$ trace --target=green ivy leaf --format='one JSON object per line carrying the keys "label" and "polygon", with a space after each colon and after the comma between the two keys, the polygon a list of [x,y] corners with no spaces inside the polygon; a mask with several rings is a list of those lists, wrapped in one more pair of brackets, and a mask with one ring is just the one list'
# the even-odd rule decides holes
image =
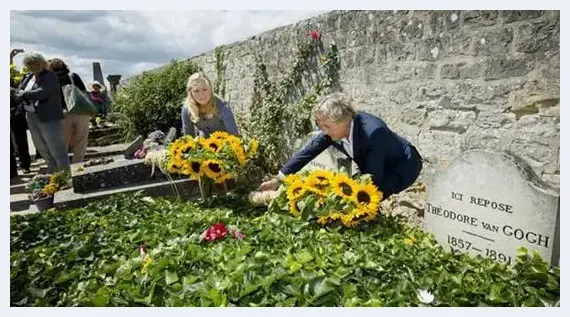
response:
{"label": "green ivy leaf", "polygon": [[178,281],[179,279],[179,278],[176,272],[169,270],[167,270],[165,274],[165,283],[168,285],[170,285]]}

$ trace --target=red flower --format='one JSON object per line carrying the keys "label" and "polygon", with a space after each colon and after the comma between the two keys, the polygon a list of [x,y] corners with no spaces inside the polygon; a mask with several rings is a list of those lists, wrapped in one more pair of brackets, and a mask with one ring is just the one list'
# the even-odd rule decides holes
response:
{"label": "red flower", "polygon": [[206,241],[212,241],[223,238],[227,235],[227,229],[224,223],[218,223],[213,226],[209,228],[204,232],[203,237]]}
{"label": "red flower", "polygon": [[319,40],[321,35],[320,34],[318,31],[312,30],[314,31],[309,31],[309,35],[311,39],[315,40]]}

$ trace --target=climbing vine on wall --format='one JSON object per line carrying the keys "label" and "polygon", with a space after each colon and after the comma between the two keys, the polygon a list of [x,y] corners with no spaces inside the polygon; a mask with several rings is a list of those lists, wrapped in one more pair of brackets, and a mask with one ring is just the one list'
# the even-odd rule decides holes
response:
{"label": "climbing vine on wall", "polygon": [[318,31],[310,31],[308,37],[298,41],[295,60],[291,69],[278,81],[269,80],[266,64],[259,55],[256,59],[254,81],[254,91],[251,103],[248,110],[249,118],[242,120],[242,129],[244,133],[260,140],[260,152],[258,164],[267,172],[275,173],[290,156],[297,140],[313,130],[310,115],[312,109],[320,96],[332,90],[339,90],[339,72],[340,66],[337,47],[334,41],[325,49],[321,36]]}
{"label": "climbing vine on wall", "polygon": [[225,75],[226,68],[225,59],[227,53],[224,51],[223,46],[216,47],[214,52],[215,54],[215,61],[216,81],[214,87],[214,93],[225,99],[226,82]]}

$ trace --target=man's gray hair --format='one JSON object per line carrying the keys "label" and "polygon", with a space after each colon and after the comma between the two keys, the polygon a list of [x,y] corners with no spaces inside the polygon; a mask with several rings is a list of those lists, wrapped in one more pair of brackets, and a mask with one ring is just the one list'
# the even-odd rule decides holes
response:
{"label": "man's gray hair", "polygon": [[38,53],[29,53],[25,55],[23,59],[23,65],[27,66],[38,63],[47,63],[46,59],[40,54]]}
{"label": "man's gray hair", "polygon": [[317,118],[334,122],[338,122],[350,120],[354,116],[355,112],[354,108],[352,106],[352,102],[351,98],[347,95],[343,93],[339,92],[335,92],[330,94],[326,96],[313,108],[312,113],[312,117],[316,120]]}

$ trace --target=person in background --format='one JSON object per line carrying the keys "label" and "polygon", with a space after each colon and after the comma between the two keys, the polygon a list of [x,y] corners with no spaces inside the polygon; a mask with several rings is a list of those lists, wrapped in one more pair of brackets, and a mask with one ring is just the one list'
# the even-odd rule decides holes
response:
{"label": "person in background", "polygon": [[381,118],[364,112],[356,112],[349,97],[342,93],[334,93],[325,97],[312,111],[312,115],[321,131],[305,147],[295,154],[281,169],[278,176],[261,184],[257,191],[276,190],[286,175],[297,172],[331,145],[337,148],[355,162],[360,174],[371,174],[374,185],[383,193],[383,200],[404,190],[413,184],[419,175],[423,165],[421,156],[411,143],[391,130]]}
{"label": "person in background", "polygon": [[[97,81],[92,81],[88,86],[90,94],[90,99],[93,104],[97,109],[97,115],[101,118],[105,118],[109,109],[109,99],[105,93],[104,94],[105,87]],[[91,119],[91,123],[93,127],[97,127],[99,125],[95,117]]]}
{"label": "person in background", "polygon": [[23,60],[24,66],[30,71],[24,78],[18,88],[16,99],[23,102],[23,106],[26,112],[26,117],[28,125],[35,147],[41,154],[47,165],[47,172],[51,174],[58,171],[63,171],[70,172],[70,165],[67,153],[67,148],[64,140],[65,134],[63,121],[64,117],[61,99],[59,79],[55,73],[47,69],[48,63],[42,55],[36,53],[26,54]]}
{"label": "person in background", "polygon": [[[13,103],[15,95],[11,94],[10,118],[11,140],[11,155],[14,155],[14,144],[16,145],[17,153],[20,163],[20,167],[25,175],[30,173],[31,159],[29,149],[27,131],[28,129],[24,107]],[[10,54],[10,71],[20,75],[20,71],[17,70],[13,62],[15,56],[24,51],[21,49],[11,49]],[[20,76],[10,76],[10,87],[16,89],[21,81],[21,78],[15,79]],[[15,158],[11,156],[11,176],[17,176],[17,164]]]}
{"label": "person in background", "polygon": [[78,74],[70,72],[69,68],[64,61],[58,58],[55,58],[48,61],[48,69],[54,72],[58,77],[60,86],[61,106],[65,112],[64,117],[65,140],[67,147],[67,151],[71,150],[73,151],[73,155],[71,163],[78,163],[83,161],[87,146],[90,116],[83,114],[75,113],[69,110],[67,105],[63,96],[63,87],[66,85],[74,85],[82,91],[86,92],[86,87]]}
{"label": "person in background", "polygon": [[213,87],[211,82],[203,73],[199,72],[191,75],[188,80],[187,85],[187,97],[182,106],[181,112],[182,122],[182,131],[184,135],[207,137],[212,133],[216,131],[224,131],[237,136],[239,133],[233,114],[227,103],[213,93]]}

